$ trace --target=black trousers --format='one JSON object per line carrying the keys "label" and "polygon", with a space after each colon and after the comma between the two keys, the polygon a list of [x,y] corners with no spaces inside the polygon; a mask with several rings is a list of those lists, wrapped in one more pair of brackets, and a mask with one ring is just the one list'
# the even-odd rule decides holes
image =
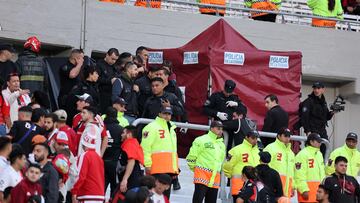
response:
{"label": "black trousers", "polygon": [[192,203],[202,203],[205,197],[205,203],[216,203],[217,201],[218,189],[212,188],[210,188],[204,185],[195,183],[195,190],[193,196]]}
{"label": "black trousers", "polygon": [[262,21],[271,22],[275,22],[276,20],[276,18],[277,14],[266,14],[268,15],[256,16],[258,17],[253,17],[254,20]]}
{"label": "black trousers", "polygon": [[110,185],[111,193],[111,197],[115,191],[116,187],[117,187],[116,178],[116,171],[117,161],[109,160],[104,160],[105,179],[105,193],[109,183]]}

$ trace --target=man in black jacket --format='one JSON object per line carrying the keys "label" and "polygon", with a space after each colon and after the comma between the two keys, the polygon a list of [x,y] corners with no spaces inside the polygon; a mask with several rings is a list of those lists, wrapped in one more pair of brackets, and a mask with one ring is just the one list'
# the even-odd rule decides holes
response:
{"label": "man in black jacket", "polygon": [[270,198],[273,200],[268,202],[277,202],[274,200],[276,200],[282,196],[283,196],[282,182],[281,181],[279,173],[275,170],[269,167],[268,164],[271,160],[271,156],[269,152],[261,152],[259,153],[260,159],[260,163],[256,168],[258,172],[258,176],[260,180],[264,183],[268,190]]}
{"label": "man in black jacket", "polygon": [[334,173],[323,180],[322,184],[327,186],[330,192],[329,193],[329,201],[333,203],[357,203],[360,199],[360,189],[359,184],[355,178],[351,176],[346,175],[347,165],[348,160],[344,157],[342,156],[338,156],[335,160],[335,173]]}
{"label": "man in black jacket", "polygon": [[14,56],[15,50],[12,45],[8,44],[0,44],[0,87],[4,87],[3,86],[7,80],[8,75],[17,71],[15,63],[11,61],[12,57]]}
{"label": "man in black jacket", "polygon": [[[99,73],[99,78],[98,83],[99,81],[100,98],[110,98],[111,96],[112,89],[112,85],[116,78],[116,73],[117,73],[116,69],[114,65],[118,59],[120,54],[119,55],[119,51],[115,48],[110,48],[106,54],[105,58],[97,62],[97,66]],[[105,113],[106,109],[112,104],[111,100],[107,99],[102,99],[101,101],[100,99],[101,113]]]}
{"label": "man in black jacket", "polygon": [[[331,119],[334,113],[328,109],[324,94],[325,91],[324,84],[320,82],[315,82],[312,87],[313,91],[308,97],[308,98],[301,103],[301,109],[300,118],[301,126],[303,126],[305,132],[308,136],[311,133],[317,133],[323,138],[328,140],[328,136],[326,131],[327,121]],[[322,144],[320,149],[323,155],[325,154],[326,147]]]}
{"label": "man in black jacket", "polygon": [[[281,128],[287,128],[288,126],[289,119],[288,114],[279,104],[279,102],[277,96],[273,94],[272,94],[265,96],[265,105],[268,110],[265,117],[263,126],[262,131],[267,132],[269,132],[278,133]],[[261,138],[262,143],[265,147],[269,144],[275,141],[275,138],[268,138],[262,137],[264,138]]]}
{"label": "man in black jacket", "polygon": [[174,94],[170,93],[164,91],[164,84],[163,79],[159,78],[160,77],[156,77],[151,80],[152,90],[153,96],[150,97],[146,102],[144,107],[144,111],[142,115],[143,118],[147,118],[154,119],[159,115],[161,107],[171,107],[173,111],[173,118],[178,116],[182,116],[184,113],[184,107],[177,97]]}

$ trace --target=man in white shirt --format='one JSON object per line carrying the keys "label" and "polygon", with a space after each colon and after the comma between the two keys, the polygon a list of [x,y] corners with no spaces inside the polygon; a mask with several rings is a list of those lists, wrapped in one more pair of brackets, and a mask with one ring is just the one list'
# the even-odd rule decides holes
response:
{"label": "man in white shirt", "polygon": [[2,136],[4,137],[0,137],[0,173],[1,175],[3,171],[9,164],[9,163],[7,159],[9,158],[9,154],[11,153],[12,149],[11,138],[7,136]]}
{"label": "man in white shirt", "polygon": [[[90,134],[96,137],[95,142],[95,151],[97,152],[99,156],[102,156],[101,149],[102,138],[101,137],[101,132],[100,128],[95,120],[96,113],[96,109],[95,108],[90,106],[85,106],[87,107],[84,107],[81,113],[82,121],[83,121],[85,125],[85,129],[82,134],[80,140],[82,140],[85,134]],[[81,141],[80,142],[78,149],[78,156],[79,156],[84,152]]]}
{"label": "man in white shirt", "polygon": [[4,201],[3,200],[3,193],[7,187],[15,187],[22,179],[22,177],[21,170],[25,167],[26,163],[26,155],[24,151],[22,149],[20,145],[14,145],[12,150],[9,156],[10,161],[10,165],[7,166],[0,175],[0,202]]}
{"label": "man in white shirt", "polygon": [[10,107],[10,117],[11,123],[12,123],[17,120],[18,120],[18,110],[20,107],[28,105],[31,101],[31,99],[29,96],[30,91],[26,89],[22,90],[21,88],[20,90],[20,83],[19,76],[15,73],[13,73],[8,76],[7,81],[7,88],[2,91],[2,94],[5,101]]}

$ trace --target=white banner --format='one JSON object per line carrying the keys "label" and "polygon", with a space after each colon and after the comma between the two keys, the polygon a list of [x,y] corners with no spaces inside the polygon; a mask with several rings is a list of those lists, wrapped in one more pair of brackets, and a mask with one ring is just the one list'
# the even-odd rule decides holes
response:
{"label": "white banner", "polygon": [[224,64],[233,65],[244,65],[245,57],[244,53],[234,52],[224,52]]}
{"label": "white banner", "polygon": [[288,69],[289,67],[289,56],[270,56],[269,64],[269,68],[275,68]]}
{"label": "white banner", "polygon": [[196,52],[184,52],[184,57],[183,64],[198,64],[198,51],[194,51]]}
{"label": "white banner", "polygon": [[155,52],[149,51],[149,55],[148,62],[150,64],[162,64],[163,62],[163,52],[161,51]]}

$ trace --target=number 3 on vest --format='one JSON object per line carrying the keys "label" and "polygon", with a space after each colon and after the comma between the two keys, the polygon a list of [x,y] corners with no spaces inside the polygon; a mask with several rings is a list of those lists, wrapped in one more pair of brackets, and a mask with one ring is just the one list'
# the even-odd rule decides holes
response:
{"label": "number 3 on vest", "polygon": [[159,130],[160,137],[161,139],[165,138],[165,130]]}

